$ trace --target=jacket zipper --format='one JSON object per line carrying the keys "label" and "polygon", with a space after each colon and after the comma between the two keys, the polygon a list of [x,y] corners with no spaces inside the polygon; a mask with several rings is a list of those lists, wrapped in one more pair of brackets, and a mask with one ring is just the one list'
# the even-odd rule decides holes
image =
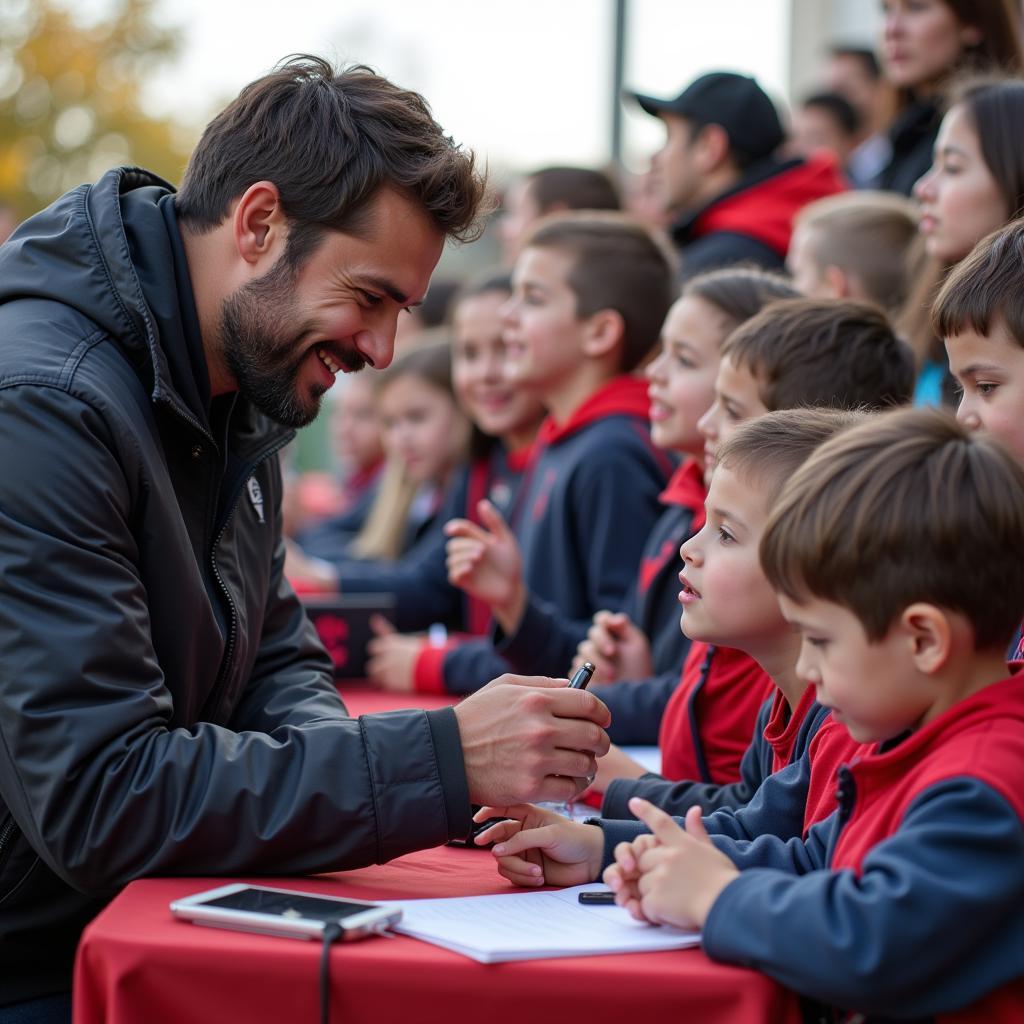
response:
{"label": "jacket zipper", "polygon": [[226,599],[229,612],[229,626],[227,646],[214,687],[206,703],[206,707],[211,714],[215,711],[231,668],[237,633],[237,613],[231,593],[219,571],[216,558],[216,551],[223,536],[233,517],[244,484],[257,470],[260,466],[284,447],[291,438],[285,437],[261,454],[240,476],[238,485],[232,493],[227,512],[213,542],[210,553],[210,562],[214,577]]}
{"label": "jacket zipper", "polygon": [[13,838],[17,831],[17,826],[12,816],[0,831],[0,868],[4,864],[7,852]]}

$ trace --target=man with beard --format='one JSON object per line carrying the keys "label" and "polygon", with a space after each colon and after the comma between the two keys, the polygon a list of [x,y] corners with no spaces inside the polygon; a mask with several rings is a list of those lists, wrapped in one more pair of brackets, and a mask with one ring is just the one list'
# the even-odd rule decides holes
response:
{"label": "man with beard", "polygon": [[454,709],[349,718],[332,685],[329,662],[283,575],[278,450],[310,419],[338,372],[389,364],[398,315],[421,301],[446,237],[472,237],[484,188],[471,158],[442,133],[421,98],[360,67],[338,73],[322,60],[304,56],[252,84],[209,126],[191,159],[180,193],[147,172],[124,167],[70,193],[24,224],[0,251],[0,906],[0,1021],[68,1020],[72,957],[82,925],[127,881],[148,874],[235,875],[326,871],[380,862],[467,833],[470,804],[565,799],[581,789],[607,745],[607,711],[594,697],[553,680],[504,677]]}

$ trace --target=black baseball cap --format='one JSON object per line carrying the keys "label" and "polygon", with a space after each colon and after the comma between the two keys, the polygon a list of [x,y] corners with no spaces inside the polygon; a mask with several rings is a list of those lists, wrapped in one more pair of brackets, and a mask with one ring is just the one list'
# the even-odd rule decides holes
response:
{"label": "black baseball cap", "polygon": [[637,93],[627,93],[649,114],[656,116],[667,113],[688,119],[700,125],[718,124],[726,131],[732,147],[750,158],[766,157],[778,148],[785,136],[776,108],[769,97],[753,78],[730,72],[713,72],[698,77],[674,99],[662,99]]}

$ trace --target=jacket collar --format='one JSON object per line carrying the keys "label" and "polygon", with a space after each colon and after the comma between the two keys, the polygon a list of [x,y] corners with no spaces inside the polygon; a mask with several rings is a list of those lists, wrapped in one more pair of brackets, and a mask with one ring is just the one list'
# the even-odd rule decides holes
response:
{"label": "jacket collar", "polygon": [[578,406],[565,422],[559,424],[550,415],[543,421],[537,435],[538,447],[545,447],[558,443],[597,420],[614,415],[633,416],[647,421],[649,413],[649,399],[647,395],[647,383],[642,379],[623,374],[612,379]]}

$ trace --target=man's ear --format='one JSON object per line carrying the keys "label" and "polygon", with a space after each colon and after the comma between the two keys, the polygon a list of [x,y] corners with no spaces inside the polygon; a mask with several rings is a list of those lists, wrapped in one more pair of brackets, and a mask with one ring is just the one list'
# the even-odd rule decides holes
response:
{"label": "man's ear", "polygon": [[912,658],[919,671],[926,675],[932,675],[941,670],[949,661],[953,646],[955,626],[947,612],[935,605],[924,602],[916,602],[905,609],[899,619],[899,625],[909,645]]}
{"label": "man's ear", "polygon": [[282,207],[278,188],[270,181],[259,181],[250,186],[237,201],[231,213],[234,243],[239,256],[254,270],[259,269],[259,277],[274,264],[283,252],[287,238],[287,220]]}
{"label": "man's ear", "polygon": [[706,124],[699,129],[695,143],[695,160],[697,168],[702,174],[707,174],[717,170],[730,159],[731,146],[728,135],[722,126],[715,124]]}
{"label": "man's ear", "polygon": [[582,345],[583,354],[591,358],[601,358],[615,352],[624,339],[625,325],[622,315],[615,309],[603,309],[587,318],[587,324]]}

